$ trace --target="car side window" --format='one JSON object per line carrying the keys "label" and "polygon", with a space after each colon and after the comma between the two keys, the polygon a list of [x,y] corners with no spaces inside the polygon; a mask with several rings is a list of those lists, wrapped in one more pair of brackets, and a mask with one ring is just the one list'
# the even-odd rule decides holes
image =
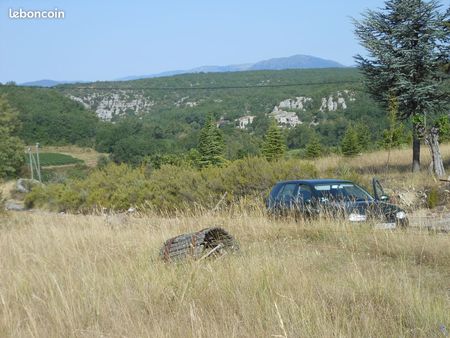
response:
{"label": "car side window", "polygon": [[281,189],[277,197],[278,200],[291,200],[294,196],[295,191],[297,187],[297,184],[293,183],[286,183]]}
{"label": "car side window", "polygon": [[299,185],[298,194],[298,198],[303,201],[311,200],[312,196],[312,190],[310,186],[304,184],[300,184],[302,185]]}

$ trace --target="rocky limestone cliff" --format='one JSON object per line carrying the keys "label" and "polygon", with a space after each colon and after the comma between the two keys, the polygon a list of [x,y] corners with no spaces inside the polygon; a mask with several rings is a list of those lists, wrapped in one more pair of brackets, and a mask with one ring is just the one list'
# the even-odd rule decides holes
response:
{"label": "rocky limestone cliff", "polygon": [[[158,105],[162,105],[183,108],[194,108],[199,106],[206,102],[206,99],[200,98],[193,99],[188,96],[184,96],[167,102],[157,102],[153,99],[142,92],[137,90],[130,91],[117,89],[112,91],[71,92],[66,95],[70,98],[80,103],[89,109],[95,111],[100,118],[104,120],[108,120],[129,114],[143,115],[151,112],[153,108]],[[278,121],[280,125],[288,126],[295,126],[302,123],[302,112],[312,112],[316,114],[321,113],[338,111],[347,109],[349,103],[355,101],[355,93],[347,89],[328,94],[327,97],[315,98],[304,96],[297,96],[293,98],[286,98],[273,107],[270,115]],[[214,103],[220,103],[224,100],[212,98]],[[247,111],[247,115],[252,112]]]}
{"label": "rocky limestone cliff", "polygon": [[[355,92],[348,90],[344,90],[333,93],[326,97],[322,97],[320,101],[320,106],[316,105],[312,97],[308,97],[298,96],[293,99],[289,98],[281,101],[273,108],[269,116],[275,118],[279,125],[286,127],[295,127],[295,126],[304,123],[299,119],[302,117],[298,115],[308,110],[319,112],[332,112],[340,110],[346,110],[348,106],[348,102],[355,102]],[[315,126],[319,124],[319,122],[316,117],[310,124]]]}
{"label": "rocky limestone cliff", "polygon": [[330,111],[336,111],[339,109],[347,109],[347,104],[346,99],[351,102],[355,101],[355,93],[351,91],[347,90],[343,90],[345,91],[338,91],[336,94],[328,96],[328,98],[324,97],[321,100],[321,105],[319,109],[321,112]]}
{"label": "rocky limestone cliff", "polygon": [[[99,118],[106,120],[110,120],[114,117],[122,116],[130,113],[138,115],[142,115],[151,112],[152,108],[156,105],[156,101],[137,91],[116,90],[111,92],[91,92],[84,94],[66,94],[69,98],[80,103],[86,108],[95,111]],[[188,107],[193,108],[203,101],[201,100],[196,101],[192,100],[188,100],[190,96],[185,96],[172,103],[174,107]],[[221,100],[215,100],[215,102],[221,102]]]}
{"label": "rocky limestone cliff", "polygon": [[151,111],[151,107],[155,105],[154,101],[146,97],[140,93],[123,91],[122,89],[117,91],[108,93],[95,92],[77,96],[69,94],[68,97],[82,104],[87,108],[95,111],[99,118],[106,120],[110,120],[115,116],[121,116],[128,113],[141,114]]}

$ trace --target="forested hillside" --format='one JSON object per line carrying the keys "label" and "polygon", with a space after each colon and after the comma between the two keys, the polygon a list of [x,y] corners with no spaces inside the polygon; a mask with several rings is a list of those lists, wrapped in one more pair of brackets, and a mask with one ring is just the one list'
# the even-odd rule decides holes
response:
{"label": "forested hillside", "polygon": [[[228,158],[236,158],[248,153],[254,154],[259,152],[260,144],[269,124],[269,117],[275,108],[295,113],[300,121],[296,126],[284,126],[284,135],[289,149],[304,148],[314,134],[318,134],[321,142],[326,148],[338,146],[345,131],[350,124],[365,125],[370,143],[374,144],[382,138],[382,132],[387,126],[386,112],[375,104],[363,90],[362,78],[356,69],[311,69],[306,70],[258,71],[227,73],[204,73],[179,75],[170,77],[118,82],[99,82],[88,84],[74,84],[58,86],[56,90],[81,103],[88,109],[93,109],[102,120],[117,122],[113,125],[102,124],[97,139],[98,150],[115,154],[117,159],[130,159],[134,162],[143,154],[187,151],[197,145],[199,131],[208,113],[212,113],[223,131],[226,141]],[[236,119],[248,115],[255,116],[253,123],[240,130],[236,128]],[[294,101],[303,98],[310,100],[303,106],[286,107],[286,100]]]}
{"label": "forested hillside", "polygon": [[[288,149],[304,149],[311,139],[319,142],[325,150],[337,150],[348,127],[353,126],[364,134],[366,146],[375,147],[382,141],[384,131],[388,126],[387,113],[363,91],[362,78],[356,69],[321,69],[187,74],[168,77],[129,81],[103,82],[61,85],[53,88],[34,88],[0,85],[0,94],[5,94],[8,101],[19,113],[23,125],[19,135],[26,143],[94,145],[98,151],[110,153],[116,162],[140,163],[145,157],[185,153],[197,146],[200,129],[204,124],[207,114],[212,114],[222,132],[226,147],[225,156],[229,159],[235,159],[250,154],[259,154],[263,138],[269,126],[271,117],[276,119],[282,128],[285,141]],[[252,116],[252,122],[238,128],[238,119],[245,116]]]}
{"label": "forested hillside", "polygon": [[33,144],[37,142],[44,144],[69,144],[94,145],[98,119],[94,113],[86,109],[80,104],[53,90],[40,88],[33,88],[5,85],[0,85],[0,94],[17,113],[22,126],[17,130],[17,134],[22,140],[28,144]]}

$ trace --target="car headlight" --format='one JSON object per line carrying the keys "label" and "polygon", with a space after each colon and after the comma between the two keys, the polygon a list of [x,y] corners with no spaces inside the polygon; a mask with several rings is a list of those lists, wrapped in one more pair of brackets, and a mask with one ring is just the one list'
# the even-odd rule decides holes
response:
{"label": "car headlight", "polygon": [[366,221],[367,218],[366,215],[363,215],[355,213],[351,213],[349,216],[349,221],[356,222]]}
{"label": "car headlight", "polygon": [[406,213],[404,211],[400,211],[395,214],[397,219],[405,219],[406,217]]}

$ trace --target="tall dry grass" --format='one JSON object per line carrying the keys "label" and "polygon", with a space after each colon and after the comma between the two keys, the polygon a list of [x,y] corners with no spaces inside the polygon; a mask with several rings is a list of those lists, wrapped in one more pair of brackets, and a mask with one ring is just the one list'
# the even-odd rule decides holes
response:
{"label": "tall dry grass", "polygon": [[[343,165],[368,173],[382,173],[386,172],[391,173],[400,172],[402,173],[410,171],[412,160],[412,147],[406,147],[408,148],[385,150],[380,150],[362,154],[362,155],[349,158],[334,154],[315,160],[315,164],[317,167],[319,172],[326,172],[328,168],[331,168]],[[421,150],[421,162],[423,171],[427,171],[431,161],[430,151],[426,145],[422,145]],[[445,162],[450,160],[450,143],[440,144],[441,155]]]}
{"label": "tall dry grass", "polygon": [[[450,236],[431,234],[415,229],[388,232],[367,227],[321,221],[305,223],[267,218],[262,212],[235,212],[225,213],[207,213],[197,216],[122,218],[113,222],[111,217],[63,215],[36,212],[11,214],[0,221],[0,337],[327,337],[440,337],[445,328],[450,329]],[[180,233],[195,231],[208,226],[223,226],[240,241],[241,253],[213,260],[167,264],[160,261],[158,251],[164,240]]]}

